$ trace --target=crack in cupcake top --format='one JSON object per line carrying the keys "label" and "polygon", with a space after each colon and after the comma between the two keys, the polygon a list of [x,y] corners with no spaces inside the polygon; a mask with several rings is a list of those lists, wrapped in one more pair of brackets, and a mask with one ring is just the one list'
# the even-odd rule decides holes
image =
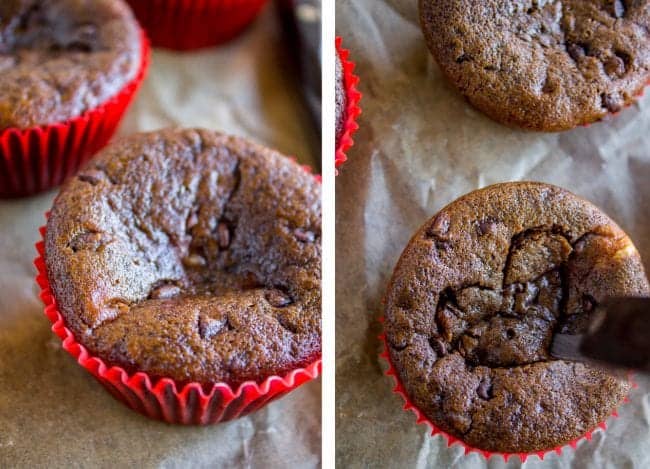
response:
{"label": "crack in cupcake top", "polygon": [[60,309],[79,341],[109,361],[129,369],[141,369],[156,375],[202,381],[226,380],[234,383],[282,372],[309,363],[320,351],[320,193],[318,183],[297,165],[271,151],[245,141],[210,131],[170,130],[134,136],[109,147],[65,187],[55,203],[48,226],[46,248],[48,271]]}
{"label": "crack in cupcake top", "polygon": [[[511,242],[504,268],[502,287],[497,289],[479,286],[471,286],[458,289],[449,288],[441,293],[435,316],[436,324],[440,335],[430,338],[435,344],[440,338],[449,344],[448,350],[458,351],[470,366],[509,367],[550,360],[549,350],[553,332],[571,330],[573,324],[585,324],[596,305],[592,297],[586,293],[575,311],[567,311],[568,289],[568,275],[578,254],[565,234],[541,226],[515,235]],[[589,234],[573,244],[589,242]]]}
{"label": "crack in cupcake top", "polygon": [[539,130],[560,130],[595,121],[611,112],[617,112],[634,100],[650,78],[650,9],[646,1],[573,0],[513,1],[420,0],[421,21],[429,47],[444,71],[473,104],[495,119],[504,123]]}
{"label": "crack in cupcake top", "polygon": [[605,372],[585,366],[552,359],[549,349],[553,333],[578,333],[588,326],[594,307],[609,296],[645,296],[650,292],[640,258],[629,239],[612,221],[587,202],[559,188],[539,183],[507,183],[472,192],[447,206],[417,232],[403,252],[391,280],[386,297],[386,335],[390,356],[409,398],[435,425],[479,448],[505,452],[533,451],[556,446],[579,437],[584,428],[592,428],[608,415],[628,387]]}
{"label": "crack in cupcake top", "polygon": [[0,128],[13,127],[25,128],[66,120],[77,116],[109,99],[136,76],[140,62],[141,49],[139,28],[124,0],[98,0],[91,4],[78,0],[9,0],[0,6]]}

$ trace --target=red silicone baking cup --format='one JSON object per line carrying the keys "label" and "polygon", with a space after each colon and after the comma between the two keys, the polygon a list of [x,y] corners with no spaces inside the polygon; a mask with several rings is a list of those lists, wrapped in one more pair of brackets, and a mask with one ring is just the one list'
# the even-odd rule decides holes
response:
{"label": "red silicone baking cup", "polygon": [[[584,441],[591,441],[593,433],[600,429],[604,431],[607,427],[607,422],[602,422],[593,429],[581,437],[561,446],[546,450],[528,453],[514,453],[492,452],[470,446],[458,438],[442,430],[429,420],[426,417],[410,400],[407,395],[405,389],[399,380],[398,374],[391,361],[385,334],[383,333],[378,337],[383,345],[383,350],[379,357],[389,365],[385,375],[393,378],[395,385],[393,389],[393,393],[399,395],[404,401],[403,409],[412,411],[415,415],[417,424],[425,424],[431,429],[431,436],[439,435],[445,439],[447,446],[458,445],[464,448],[465,455],[472,453],[478,453],[483,455],[487,461],[492,457],[501,456],[506,462],[511,458],[515,456],[519,457],[522,463],[532,456],[537,456],[542,461],[549,453],[556,453],[560,455],[565,451],[570,449],[575,450],[578,444]],[[628,378],[632,388],[636,389],[638,386],[630,373]],[[611,417],[618,417],[618,408],[612,412]],[[621,405],[629,402],[629,397],[626,395]],[[384,318],[379,319],[383,326]]]}
{"label": "red silicone baking cup", "polygon": [[62,341],[62,347],[84,368],[89,372],[116,398],[132,409],[148,417],[170,423],[196,425],[206,425],[235,419],[260,409],[267,404],[319,376],[322,368],[320,357],[305,368],[295,369],[283,376],[270,376],[260,384],[248,380],[234,389],[226,383],[203,384],[195,382],[179,383],[169,378],[152,378],[144,372],[128,373],[121,367],[107,365],[101,358],[91,355],[84,346],[77,342],[73,334],[66,326],[63,317],[58,308],[47,277],[45,261],[44,242],[46,227],[40,227],[41,240],[36,245],[38,256],[34,262],[38,272],[36,281],[41,290],[39,295],[45,306],[45,314],[53,324],[52,330]]}
{"label": "red silicone baking cup", "polygon": [[154,46],[178,50],[189,50],[212,46],[228,41],[244,30],[257,16],[267,0],[127,0],[140,23],[146,30]]}
{"label": "red silicone baking cup", "polygon": [[150,45],[143,31],[141,37],[142,46],[140,67],[136,77],[111,99],[77,117],[64,122],[24,129],[8,128],[0,131],[0,197],[17,197],[30,195],[47,190],[59,185],[68,177],[75,173],[86,161],[106,144],[113,135],[125,112],[135,95],[146,75],[150,60]]}
{"label": "red silicone baking cup", "polygon": [[335,153],[335,164],[336,168],[340,167],[347,159],[346,153],[354,144],[352,137],[359,127],[356,121],[362,111],[359,105],[362,95],[357,89],[360,80],[358,76],[354,75],[355,64],[348,59],[350,55],[349,51],[341,47],[342,41],[342,37],[336,37],[336,50],[342,65],[344,84],[346,96],[346,103],[344,128]]}

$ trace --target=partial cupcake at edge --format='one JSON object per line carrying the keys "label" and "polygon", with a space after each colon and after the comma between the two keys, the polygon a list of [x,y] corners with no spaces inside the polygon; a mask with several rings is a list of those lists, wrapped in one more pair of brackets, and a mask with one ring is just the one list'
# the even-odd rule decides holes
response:
{"label": "partial cupcake at edge", "polygon": [[571,0],[560,2],[545,2],[450,0],[419,0],[420,19],[427,45],[443,73],[448,79],[471,104],[491,118],[505,125],[539,131],[560,131],[588,125],[618,113],[638,100],[650,80],[650,11],[646,2],[598,1]]}
{"label": "partial cupcake at edge", "polygon": [[61,183],[109,140],[145,75],[149,57],[148,43],[126,3],[121,0],[98,0],[92,3],[69,0],[21,0],[0,3],[0,138],[0,196],[22,196],[45,190]]}
{"label": "partial cupcake at edge", "polygon": [[649,297],[650,291],[640,256],[628,236],[609,218],[590,203],[562,189],[547,184],[522,182],[495,185],[470,193],[444,208],[417,231],[401,255],[388,288],[385,307],[385,337],[392,372],[410,405],[436,432],[445,434],[450,443],[458,439],[468,448],[487,455],[545,453],[581,439],[612,415],[631,389],[627,378],[590,365],[554,359],[549,352],[554,333],[580,334],[590,326],[596,307],[608,297]]}
{"label": "partial cupcake at edge", "polygon": [[347,152],[354,144],[352,137],[358,129],[357,119],[361,113],[360,102],[362,96],[357,87],[359,83],[359,77],[354,74],[355,65],[350,58],[350,52],[342,47],[342,38],[338,37],[336,41],[335,76],[335,167],[338,168],[347,161]]}
{"label": "partial cupcake at edge", "polygon": [[127,0],[137,17],[151,38],[154,46],[183,51],[188,51],[220,45],[238,36],[256,19],[268,0]]}
{"label": "partial cupcake at edge", "polygon": [[[64,186],[54,202],[44,235],[44,289],[50,290],[54,304],[74,340],[109,367],[118,367],[129,376],[143,372],[153,385],[162,378],[172,381],[180,396],[170,405],[161,397],[160,407],[174,406],[182,423],[211,423],[204,414],[211,409],[191,409],[194,415],[185,420],[186,406],[180,393],[189,382],[207,392],[220,385],[214,405],[223,405],[218,394],[226,386],[237,400],[239,387],[252,382],[259,388],[253,398],[263,403],[294,388],[294,384],[279,379],[308,369],[310,379],[318,375],[321,350],[320,301],[321,222],[320,183],[300,165],[273,151],[248,141],[205,130],[170,129],[121,139],[105,149]],[[146,398],[132,406],[148,414]],[[226,414],[229,418],[245,414],[240,410]],[[134,389],[123,390],[127,402]],[[295,387],[308,379],[301,375]],[[261,384],[275,378],[267,388]]]}

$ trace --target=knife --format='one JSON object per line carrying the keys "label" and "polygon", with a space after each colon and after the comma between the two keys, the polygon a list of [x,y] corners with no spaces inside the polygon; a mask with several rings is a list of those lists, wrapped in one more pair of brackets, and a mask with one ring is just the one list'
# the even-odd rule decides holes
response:
{"label": "knife", "polygon": [[608,368],[620,368],[631,369],[638,372],[650,373],[650,298],[613,298],[606,301],[595,309],[592,324],[584,334],[578,335],[562,334],[558,333],[554,335],[550,353],[555,358],[566,360],[592,363]]}
{"label": "knife", "polygon": [[276,0],[277,9],[281,21],[285,42],[288,64],[294,71],[290,74],[295,76],[305,108],[309,116],[311,131],[314,136],[313,141],[317,164],[321,164],[321,85],[322,81],[321,72],[321,0]]}

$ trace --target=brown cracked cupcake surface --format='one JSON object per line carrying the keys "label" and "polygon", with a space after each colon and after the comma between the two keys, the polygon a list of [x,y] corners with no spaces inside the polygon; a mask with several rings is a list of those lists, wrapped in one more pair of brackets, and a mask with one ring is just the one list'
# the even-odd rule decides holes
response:
{"label": "brown cracked cupcake surface", "polygon": [[126,4],[121,0],[3,0],[0,4],[0,129],[11,127],[26,128],[66,121],[102,104],[117,94],[127,84],[136,77],[141,59],[141,39],[138,25]]}
{"label": "brown cracked cupcake surface", "polygon": [[404,251],[395,270],[386,296],[386,330],[391,360],[411,401],[438,427],[474,447],[498,452],[530,452],[554,448],[580,437],[606,419],[629,391],[627,382],[598,369],[578,363],[553,359],[548,353],[554,332],[578,334],[586,329],[595,306],[609,296],[648,296],[650,290],[638,252],[617,225],[591,204],[562,189],[539,183],[506,183],[470,193],[447,206],[417,232]]}
{"label": "brown cracked cupcake surface", "polygon": [[63,187],[54,204],[47,226],[45,255],[48,275],[58,307],[77,340],[110,364],[122,366],[129,372],[140,371],[184,381],[241,383],[246,380],[259,381],[307,365],[320,356],[320,235],[321,231],[320,184],[297,164],[275,152],[249,142],[209,131],[172,129],[133,136],[112,144]]}
{"label": "brown cracked cupcake surface", "polygon": [[543,131],[559,131],[594,122],[635,102],[650,78],[650,5],[647,1],[567,0],[562,1],[466,0],[420,0],[420,19],[428,47],[447,77],[473,105],[495,120],[508,125]]}

